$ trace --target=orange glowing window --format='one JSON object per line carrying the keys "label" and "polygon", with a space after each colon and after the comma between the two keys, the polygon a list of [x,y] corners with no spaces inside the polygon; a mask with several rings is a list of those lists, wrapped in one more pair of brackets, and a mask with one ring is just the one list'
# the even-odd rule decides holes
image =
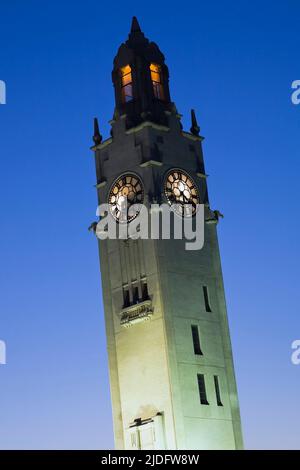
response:
{"label": "orange glowing window", "polygon": [[158,64],[151,63],[150,66],[151,77],[153,88],[155,98],[162,100],[164,99],[164,98],[161,73],[161,68]]}
{"label": "orange glowing window", "polygon": [[127,102],[132,100],[133,98],[132,85],[132,78],[131,67],[128,65],[125,66],[120,69],[121,74],[121,78],[122,98],[123,102]]}

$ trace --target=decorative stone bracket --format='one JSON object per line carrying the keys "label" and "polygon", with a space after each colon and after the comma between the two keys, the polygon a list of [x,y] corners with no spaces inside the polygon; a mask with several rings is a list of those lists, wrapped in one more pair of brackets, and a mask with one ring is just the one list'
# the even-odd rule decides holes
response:
{"label": "decorative stone bracket", "polygon": [[213,211],[209,209],[208,208],[208,213],[206,214],[205,221],[208,224],[216,224],[218,223],[220,218],[224,218],[224,216],[219,210],[215,210]]}
{"label": "decorative stone bracket", "polygon": [[122,309],[120,313],[120,322],[123,327],[131,327],[133,324],[149,320],[153,314],[153,309],[151,300],[146,300]]}

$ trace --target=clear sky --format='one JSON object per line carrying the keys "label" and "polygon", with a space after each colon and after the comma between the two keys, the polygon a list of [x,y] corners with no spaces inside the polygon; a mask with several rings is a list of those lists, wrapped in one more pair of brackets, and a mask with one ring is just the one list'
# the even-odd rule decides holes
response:
{"label": "clear sky", "polygon": [[291,341],[300,338],[299,304],[299,233],[300,107],[291,103],[291,82],[300,78],[300,6],[297,0],[278,2],[265,0],[166,2],[133,2],[68,1],[0,0],[0,79],[7,83],[7,104],[0,106],[1,203],[0,262],[0,338],[7,343],[7,366],[0,366],[0,448],[111,448],[113,443],[106,348],[96,239],[86,229],[95,218],[96,202],[94,160],[90,150],[93,116],[99,117],[102,134],[107,138],[114,105],[111,77],[112,61],[118,47],[128,36],[132,15],[136,15],[147,37],[159,44],[169,66],[171,95],[183,117],[184,128],[189,129],[189,108],[196,108],[204,143],[204,152],[212,207],[226,214],[218,228],[246,448],[300,448],[299,424],[300,367],[291,364]]}

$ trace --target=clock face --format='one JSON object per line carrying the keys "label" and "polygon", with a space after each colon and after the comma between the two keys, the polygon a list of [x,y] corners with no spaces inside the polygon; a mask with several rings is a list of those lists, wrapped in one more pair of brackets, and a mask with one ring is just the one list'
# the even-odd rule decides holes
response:
{"label": "clock face", "polygon": [[135,218],[140,211],[137,207],[133,208],[132,206],[142,204],[144,199],[144,192],[141,180],[136,175],[130,174],[124,174],[114,182],[110,191],[109,196],[110,211],[114,218],[119,222],[129,222]]}
{"label": "clock face", "polygon": [[177,213],[182,216],[191,216],[195,214],[196,210],[196,204],[200,203],[199,195],[197,187],[192,178],[184,171],[180,169],[174,169],[169,171],[165,179],[164,188],[164,192],[167,199],[170,205],[174,205]]}

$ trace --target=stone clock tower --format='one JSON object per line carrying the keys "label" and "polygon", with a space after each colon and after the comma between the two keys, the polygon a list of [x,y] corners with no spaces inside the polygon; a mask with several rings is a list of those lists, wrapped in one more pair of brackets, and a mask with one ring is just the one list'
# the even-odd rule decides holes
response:
{"label": "stone clock tower", "polygon": [[111,125],[111,137],[103,141],[95,118],[94,145],[99,203],[111,202],[115,219],[120,219],[119,208],[122,199],[146,204],[178,202],[183,207],[188,201],[193,206],[198,202],[205,204],[205,241],[202,250],[186,251],[185,240],[139,239],[99,241],[100,260],[105,314],[115,441],[116,449],[241,449],[243,445],[239,408],[228,325],[216,228],[220,213],[210,209],[202,150],[202,141],[194,112],[190,132],[183,131],[178,113],[169,93],[169,74],[164,57],[156,44],[147,40],[134,17],[128,40],[121,45],[115,58],[112,76],[115,94],[115,110]]}

